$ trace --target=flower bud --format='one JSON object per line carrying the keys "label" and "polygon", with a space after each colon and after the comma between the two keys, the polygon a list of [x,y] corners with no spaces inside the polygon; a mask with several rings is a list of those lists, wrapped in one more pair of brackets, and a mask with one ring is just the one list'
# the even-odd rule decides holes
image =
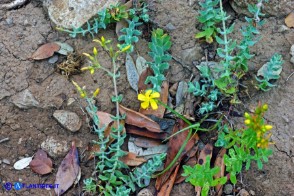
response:
{"label": "flower bud", "polygon": [[262,107],[263,110],[266,111],[268,110],[268,105],[266,104],[265,103]]}
{"label": "flower bud", "polygon": [[248,119],[250,118],[250,115],[246,112],[245,111],[244,116],[247,120]]}
{"label": "flower bud", "polygon": [[244,121],[245,125],[248,125],[252,122],[248,119],[247,119]]}
{"label": "flower bud", "polygon": [[271,125],[265,125],[265,129],[268,131],[272,129],[274,127]]}

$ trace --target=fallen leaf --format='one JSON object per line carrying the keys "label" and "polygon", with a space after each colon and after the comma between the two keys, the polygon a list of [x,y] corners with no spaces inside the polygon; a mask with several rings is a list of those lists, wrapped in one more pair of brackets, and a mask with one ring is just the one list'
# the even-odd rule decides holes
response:
{"label": "fallen leaf", "polygon": [[97,113],[99,120],[99,125],[100,127],[105,126],[107,126],[109,123],[113,121],[111,117],[112,117],[112,115],[108,113],[99,111]]}
{"label": "fallen leaf", "polygon": [[133,125],[141,128],[145,128],[150,131],[153,132],[159,133],[162,132],[158,123],[157,123],[146,116],[142,114],[127,108],[121,105],[119,107],[120,114],[126,114],[126,118],[125,120],[126,124]]}
{"label": "fallen leaf", "polygon": [[294,12],[291,12],[285,19],[285,24],[288,26],[286,27],[293,28],[294,26]]}
{"label": "fallen leaf", "polygon": [[116,29],[115,29],[117,37],[121,37],[120,36],[124,34],[120,31],[124,28],[127,28],[128,26],[128,22],[125,20],[121,20],[117,22],[116,23]]}
{"label": "fallen leaf", "polygon": [[177,92],[177,90],[179,83],[177,82],[175,83],[170,87],[169,92],[171,95],[171,96],[175,96]]}
{"label": "fallen leaf", "polygon": [[142,137],[136,137],[138,138],[134,138],[134,144],[135,142],[136,146],[146,148],[150,148],[152,147],[161,145],[162,143],[161,141],[153,139]]}
{"label": "fallen leaf", "polygon": [[[199,155],[199,157],[197,162],[200,166],[201,165],[205,164],[206,160],[206,157],[209,156],[211,160],[213,148],[214,147],[210,144],[206,144],[202,150],[201,151]],[[201,187],[197,186],[195,186],[195,191],[197,196],[200,196],[201,192]]]}
{"label": "fallen leaf", "polygon": [[126,65],[127,78],[130,85],[137,93],[138,91],[138,86],[139,76],[136,69],[135,64],[132,58],[128,53],[126,56],[126,60],[125,67]]}
{"label": "fallen leaf", "polygon": [[139,75],[141,75],[143,71],[147,69],[148,68],[147,61],[141,56],[139,54],[136,60],[136,67]]}
{"label": "fallen leaf", "polygon": [[77,149],[73,141],[72,147],[66,156],[61,163],[61,164],[58,169],[56,176],[55,184],[59,184],[59,186],[55,188],[55,192],[57,195],[61,195],[71,187],[77,178],[79,173],[80,168],[79,163],[79,157]]}
{"label": "fallen leaf", "polygon": [[[170,139],[168,143],[168,151],[166,161],[164,166],[165,168],[172,162],[188,135],[189,131],[190,130],[186,130],[177,134]],[[189,140],[183,151],[175,164],[166,172],[157,178],[156,183],[156,189],[159,190],[161,189],[162,185],[166,182],[177,165],[179,165],[186,153],[192,149],[195,144],[199,139],[198,135],[194,134]],[[185,122],[180,119],[179,119],[177,124],[174,127],[172,134],[176,133],[180,130],[188,126]]]}
{"label": "fallen leaf", "polygon": [[[148,110],[140,108],[139,111],[141,113],[147,115],[152,115],[156,116],[160,118],[163,118],[166,108],[163,106],[159,104],[157,110],[148,109],[150,110]],[[160,95],[160,101],[164,103],[165,104],[167,104],[169,92],[168,91],[169,85],[167,81],[164,81],[162,84]]]}
{"label": "fallen leaf", "polygon": [[179,172],[180,165],[177,165],[174,172],[173,173],[170,177],[161,188],[157,195],[158,196],[169,196],[171,192],[177,176],[178,170]]}
{"label": "fallen leaf", "polygon": [[176,94],[176,106],[177,106],[182,103],[183,99],[187,93],[188,91],[188,86],[187,82],[183,81],[179,82]]}
{"label": "fallen leaf", "polygon": [[54,52],[58,51],[60,49],[60,45],[59,45],[55,43],[47,43],[43,45],[38,48],[33,54],[30,58],[35,60],[39,60],[46,59],[52,56],[53,56]]}
{"label": "fallen leaf", "polygon": [[139,77],[138,88],[138,92],[140,92],[145,90],[149,88],[152,88],[152,84],[151,83],[147,84],[145,84],[146,79],[148,76],[152,76],[153,74],[152,68],[151,70],[149,67],[143,71],[140,75]]}
{"label": "fallen leaf", "polygon": [[146,129],[147,128],[142,128],[131,125],[126,125],[126,130],[128,134],[134,134],[134,135],[146,137],[156,139],[163,140],[167,138],[168,134],[165,132],[160,133],[152,132]]}
{"label": "fallen leaf", "polygon": [[32,160],[30,164],[30,168],[35,172],[42,175],[50,173],[52,171],[53,163],[52,165],[52,160],[48,157],[46,152],[41,149],[39,149],[35,155],[33,160]]}
{"label": "fallen leaf", "polygon": [[73,52],[74,50],[69,44],[61,42],[54,42],[60,46],[60,49],[57,51],[56,52],[60,54],[65,55],[67,56],[68,54]]}
{"label": "fallen leaf", "polygon": [[138,166],[147,161],[143,158],[142,158],[136,157],[138,156],[134,153],[130,152],[128,152],[128,154],[120,158],[120,160],[126,164],[126,165],[131,166]]}
{"label": "fallen leaf", "polygon": [[[226,153],[226,149],[224,148],[222,148],[218,154],[215,161],[214,166],[215,167],[219,167],[220,169],[219,173],[214,176],[214,178],[220,178],[224,176],[225,172],[224,156]],[[221,196],[223,191],[223,189],[222,191],[223,185],[218,185],[214,187],[216,188],[215,189],[217,196]]]}
{"label": "fallen leaf", "polygon": [[24,158],[19,160],[20,161],[15,162],[13,167],[15,168],[13,169],[20,170],[21,170],[25,168],[30,165],[31,160],[32,162],[32,157],[28,157]]}

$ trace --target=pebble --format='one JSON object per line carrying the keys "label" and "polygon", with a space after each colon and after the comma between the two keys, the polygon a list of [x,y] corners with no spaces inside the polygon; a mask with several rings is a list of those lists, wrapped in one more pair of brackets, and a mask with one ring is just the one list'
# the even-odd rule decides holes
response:
{"label": "pebble", "polygon": [[292,57],[290,60],[290,62],[294,64],[294,44],[293,44],[290,49],[290,54]]}
{"label": "pebble", "polygon": [[10,165],[10,161],[7,159],[3,159],[2,162],[8,165]]}
{"label": "pebble", "polygon": [[73,98],[68,98],[67,105],[68,106],[72,105],[75,101],[75,99]]}
{"label": "pebble", "polygon": [[13,24],[13,18],[9,17],[6,19],[6,22],[8,26],[12,26]]}
{"label": "pebble", "polygon": [[233,185],[230,184],[226,184],[224,187],[224,193],[227,194],[228,194],[232,193],[233,189]]}
{"label": "pebble", "polygon": [[152,192],[147,188],[142,189],[140,192],[139,192],[137,196],[153,196]]}
{"label": "pebble", "polygon": [[280,25],[278,29],[278,32],[281,33],[288,31],[290,29],[288,27],[284,25]]}
{"label": "pebble", "polygon": [[39,104],[39,103],[28,89],[25,89],[25,90],[19,93],[18,93],[11,98],[13,104],[21,109],[28,109],[33,107],[37,107]]}
{"label": "pebble", "polygon": [[176,28],[172,23],[168,23],[165,27],[167,31],[172,31],[176,29]]}
{"label": "pebble", "polygon": [[250,195],[255,196],[255,192],[252,190],[249,191]]}
{"label": "pebble", "polygon": [[46,140],[41,143],[41,146],[42,150],[46,151],[51,157],[56,158],[60,157],[64,157],[64,155],[68,152],[69,148],[67,142],[64,140],[59,139],[55,139],[53,136],[49,136]]}
{"label": "pebble", "polygon": [[53,64],[57,62],[58,60],[58,55],[53,55],[53,56],[49,58],[48,62],[51,64]]}
{"label": "pebble", "polygon": [[245,189],[241,189],[239,193],[237,194],[240,196],[250,196],[250,195]]}
{"label": "pebble", "polygon": [[53,117],[61,124],[61,126],[68,130],[72,132],[76,132],[77,131],[81,128],[82,122],[79,117],[76,113],[64,110],[57,110],[53,113]]}

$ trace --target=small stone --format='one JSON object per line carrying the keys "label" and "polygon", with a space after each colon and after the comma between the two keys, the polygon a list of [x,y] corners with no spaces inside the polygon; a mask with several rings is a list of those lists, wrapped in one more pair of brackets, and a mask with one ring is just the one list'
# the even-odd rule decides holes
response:
{"label": "small stone", "polygon": [[153,196],[152,192],[147,188],[142,189],[140,192],[139,192],[137,196]]}
{"label": "small stone", "polygon": [[27,27],[27,26],[31,26],[30,25],[27,19],[25,19],[23,25]]}
{"label": "small stone", "polygon": [[2,164],[2,160],[0,160],[0,166]]}
{"label": "small stone", "polygon": [[68,106],[72,105],[75,101],[75,99],[73,98],[69,98],[67,102],[67,106]]}
{"label": "small stone", "polygon": [[229,194],[232,193],[233,189],[233,186],[230,184],[226,184],[224,188],[224,192],[225,194]]}
{"label": "small stone", "polygon": [[8,165],[10,165],[10,161],[7,159],[3,159],[2,162]]}
{"label": "small stone", "polygon": [[49,58],[48,62],[51,64],[53,64],[57,62],[58,60],[58,55],[53,55],[53,56]]}
{"label": "small stone", "polygon": [[250,196],[250,195],[245,189],[241,189],[238,195],[243,196]]}
{"label": "small stone", "polygon": [[67,142],[64,140],[58,140],[56,139],[52,136],[51,136],[46,139],[46,140],[41,143],[41,148],[48,153],[51,157],[55,158],[60,157],[62,157],[68,152],[69,148]]}
{"label": "small stone", "polygon": [[165,26],[166,30],[171,31],[175,30],[177,28],[171,23],[169,23]]}
{"label": "small stone", "polygon": [[28,109],[33,107],[37,107],[39,104],[39,103],[28,89],[25,89],[25,90],[19,93],[18,93],[12,97],[12,103],[21,109]]}
{"label": "small stone", "polygon": [[201,51],[202,53],[202,48],[199,46],[194,46],[194,47],[183,50],[182,53],[181,58],[183,63],[187,65],[192,65],[192,62],[197,60],[201,59],[202,56]]}
{"label": "small stone", "polygon": [[284,25],[280,25],[278,28],[278,32],[281,33],[288,31],[290,29],[288,27]]}
{"label": "small stone", "polygon": [[53,115],[53,116],[61,125],[62,126],[66,129],[72,132],[76,132],[77,131],[81,128],[82,122],[79,117],[76,113],[64,110],[56,110]]}
{"label": "small stone", "polygon": [[6,22],[8,26],[12,26],[13,24],[13,18],[9,17],[6,19]]}
{"label": "small stone", "polygon": [[255,196],[255,192],[252,190],[249,191],[250,195]]}
{"label": "small stone", "polygon": [[294,56],[294,44],[293,44],[290,49],[290,54],[293,58]]}

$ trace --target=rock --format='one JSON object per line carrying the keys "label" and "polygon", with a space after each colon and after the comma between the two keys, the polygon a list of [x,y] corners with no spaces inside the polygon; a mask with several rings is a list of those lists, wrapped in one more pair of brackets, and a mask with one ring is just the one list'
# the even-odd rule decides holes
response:
{"label": "rock", "polygon": [[193,61],[197,61],[197,60],[199,61],[200,60],[202,56],[201,52],[203,51],[201,47],[199,46],[194,46],[194,47],[183,50],[182,53],[181,58],[183,63],[187,65],[192,65]]}
{"label": "rock", "polygon": [[240,196],[250,196],[250,195],[245,189],[241,189],[239,193],[237,194]]}
{"label": "rock", "polygon": [[290,60],[290,62],[294,64],[294,43],[291,47],[290,52],[291,57],[292,56]]}
{"label": "rock", "polygon": [[58,60],[58,55],[54,55],[48,59],[48,62],[51,64],[53,64],[57,62]]}
{"label": "rock", "polygon": [[69,148],[66,141],[61,139],[57,140],[54,137],[50,136],[46,139],[46,140],[41,143],[41,148],[48,153],[51,157],[55,158],[62,157],[68,152]]}
{"label": "rock", "polygon": [[72,105],[75,101],[75,98],[68,98],[67,102],[67,106],[68,106]]}
{"label": "rock", "polygon": [[283,25],[279,25],[281,26],[278,26],[278,28],[277,32],[279,33],[283,33],[290,30],[287,26]]}
{"label": "rock", "polygon": [[228,194],[232,193],[233,189],[233,188],[232,184],[226,184],[224,187],[224,193],[227,194]]}
{"label": "rock", "polygon": [[254,191],[252,190],[249,191],[250,195],[255,196],[256,195]]}
{"label": "rock", "polygon": [[44,0],[43,3],[44,7],[48,10],[48,14],[50,18],[57,26],[70,29],[74,27],[76,28],[80,27],[84,24],[94,16],[101,10],[110,6],[110,5],[114,5],[118,3],[120,1],[118,0],[89,0],[85,1],[77,0]]}
{"label": "rock", "polygon": [[[262,13],[264,13],[267,15],[271,16],[284,17],[288,15],[293,9],[294,5],[294,1],[292,0],[272,0],[267,3],[263,3],[264,7],[263,5]],[[255,4],[256,2],[256,0],[231,0],[233,1],[229,1],[233,9],[239,14],[244,14],[248,16],[250,16],[250,14],[248,10],[247,9],[248,4]]]}
{"label": "rock", "polygon": [[152,192],[147,188],[142,189],[140,192],[139,192],[137,196],[153,196]]}
{"label": "rock", "polygon": [[66,129],[72,132],[74,132],[78,131],[81,127],[82,123],[79,117],[76,113],[64,110],[56,110],[53,115],[53,116],[61,125],[62,126]]}
{"label": "rock", "polygon": [[10,161],[7,159],[3,159],[2,162],[8,165],[10,165]]}
{"label": "rock", "polygon": [[9,27],[13,25],[13,18],[9,17],[6,19],[6,23]]}
{"label": "rock", "polygon": [[172,31],[176,29],[176,28],[172,23],[168,23],[165,27],[167,31]]}
{"label": "rock", "polygon": [[33,107],[37,107],[39,104],[39,103],[28,89],[25,89],[25,90],[21,92],[16,94],[17,95],[12,96],[12,100],[11,98],[12,103],[21,109],[28,109]]}

